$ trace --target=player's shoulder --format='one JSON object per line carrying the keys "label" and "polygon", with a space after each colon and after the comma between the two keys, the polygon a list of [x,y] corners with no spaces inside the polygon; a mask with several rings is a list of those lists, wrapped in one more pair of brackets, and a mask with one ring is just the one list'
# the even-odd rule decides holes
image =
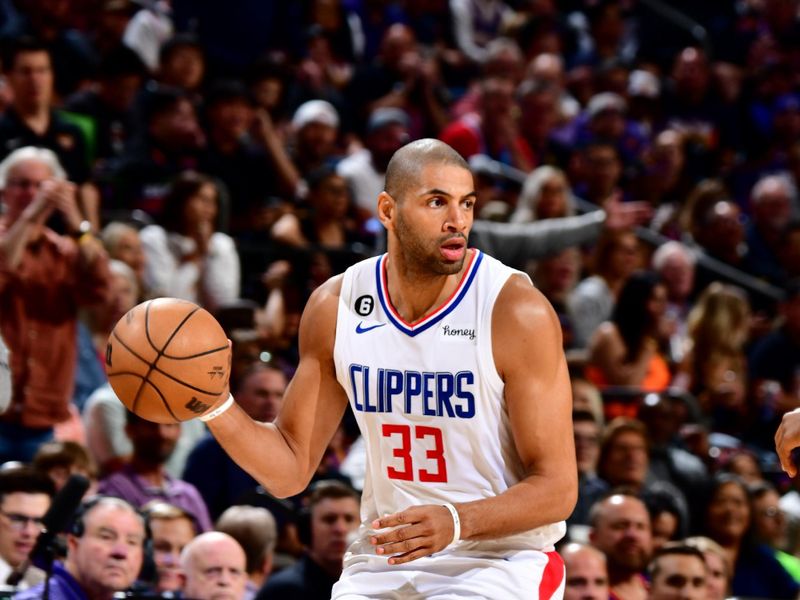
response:
{"label": "player's shoulder", "polygon": [[309,308],[317,307],[320,308],[330,303],[337,304],[342,290],[343,274],[339,274],[332,277],[313,291],[309,299],[308,304]]}
{"label": "player's shoulder", "polygon": [[510,275],[499,292],[493,311],[495,324],[500,326],[505,325],[512,327],[538,327],[542,325],[558,325],[558,320],[550,303],[546,298],[530,281],[524,274],[515,273]]}

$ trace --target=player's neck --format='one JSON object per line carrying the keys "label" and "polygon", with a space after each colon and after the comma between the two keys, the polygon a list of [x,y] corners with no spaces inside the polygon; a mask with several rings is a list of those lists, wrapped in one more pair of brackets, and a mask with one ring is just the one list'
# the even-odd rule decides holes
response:
{"label": "player's neck", "polygon": [[431,313],[444,303],[452,294],[458,286],[472,258],[472,250],[467,250],[468,254],[460,271],[450,275],[441,275],[417,269],[403,261],[399,256],[390,254],[386,264],[386,274],[389,299],[393,307],[406,322],[412,323]]}

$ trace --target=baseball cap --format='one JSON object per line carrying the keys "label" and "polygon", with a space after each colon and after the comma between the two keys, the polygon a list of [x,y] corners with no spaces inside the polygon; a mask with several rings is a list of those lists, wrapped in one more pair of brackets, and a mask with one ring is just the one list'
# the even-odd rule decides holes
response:
{"label": "baseball cap", "polygon": [[630,73],[628,85],[628,94],[632,97],[640,97],[653,99],[659,97],[660,93],[660,83],[657,77],[651,72],[643,70],[635,70]]}
{"label": "baseball cap", "polygon": [[366,129],[367,133],[371,133],[384,127],[391,124],[398,124],[408,128],[409,124],[409,118],[405,111],[397,108],[386,107],[382,107],[374,110],[370,115],[368,120]]}
{"label": "baseball cap", "polygon": [[592,119],[603,112],[612,110],[624,113],[627,108],[625,100],[618,94],[611,92],[603,92],[595,95],[590,99],[587,105],[586,112],[589,118]]}
{"label": "baseball cap", "polygon": [[295,112],[292,119],[292,126],[297,130],[301,129],[307,125],[314,122],[323,124],[337,129],[339,125],[339,116],[333,105],[326,101],[322,100],[310,100],[299,106]]}

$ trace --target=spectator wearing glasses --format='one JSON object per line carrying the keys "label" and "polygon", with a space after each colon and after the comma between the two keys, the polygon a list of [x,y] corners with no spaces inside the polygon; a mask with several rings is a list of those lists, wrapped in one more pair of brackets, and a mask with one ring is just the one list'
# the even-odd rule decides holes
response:
{"label": "spectator wearing glasses", "polygon": [[[42,518],[49,507],[54,493],[54,485],[46,475],[40,474],[28,468],[16,468],[0,472],[0,585],[6,584],[9,576],[22,566],[27,558],[35,543],[42,526]],[[45,574],[39,568],[29,567],[18,585],[18,589],[26,589],[42,580]]]}

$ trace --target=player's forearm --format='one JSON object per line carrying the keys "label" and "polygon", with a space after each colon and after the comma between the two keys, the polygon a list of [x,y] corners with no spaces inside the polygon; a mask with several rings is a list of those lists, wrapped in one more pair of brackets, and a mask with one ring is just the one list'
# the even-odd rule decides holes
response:
{"label": "player's forearm", "polygon": [[232,459],[262,485],[271,494],[280,498],[296,495],[304,490],[310,480],[309,459],[299,451],[299,444],[284,435],[274,424],[257,422],[251,419],[236,405],[207,424],[212,433]]}
{"label": "player's forearm", "polygon": [[455,505],[461,518],[461,539],[478,540],[493,539],[519,533],[564,520],[572,513],[577,499],[577,474],[573,472],[553,473],[546,475],[537,475],[529,477],[511,487],[505,492],[495,497]]}

